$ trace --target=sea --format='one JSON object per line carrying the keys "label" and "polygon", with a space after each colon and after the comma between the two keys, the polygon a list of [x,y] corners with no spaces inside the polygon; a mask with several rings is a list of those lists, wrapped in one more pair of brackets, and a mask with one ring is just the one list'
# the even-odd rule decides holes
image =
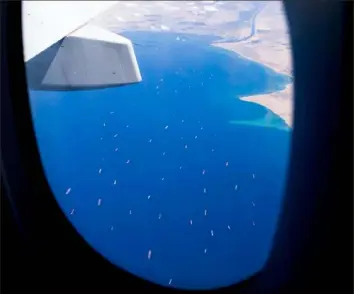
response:
{"label": "sea", "polygon": [[270,253],[285,190],[291,138],[291,130],[282,119],[261,105],[240,100],[239,97],[272,92],[284,89],[291,79],[255,62],[243,58],[235,53],[209,45],[216,37],[156,32],[123,32],[133,42],[143,81],[137,84],[93,90],[67,91],[46,91],[30,90],[30,99],[37,140],[45,173],[58,204],[81,236],[100,254],[119,268],[156,284],[183,289],[212,289],[233,284],[248,278],[263,268]]}

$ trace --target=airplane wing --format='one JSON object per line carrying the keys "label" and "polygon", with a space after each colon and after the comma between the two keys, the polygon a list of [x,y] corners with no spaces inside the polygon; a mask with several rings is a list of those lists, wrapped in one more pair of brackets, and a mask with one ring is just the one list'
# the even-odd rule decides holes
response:
{"label": "airplane wing", "polygon": [[24,55],[29,86],[35,89],[71,89],[94,88],[123,85],[140,82],[141,76],[132,43],[129,39],[96,26],[88,24],[91,19],[115,5],[118,1],[22,1],[22,20]]}

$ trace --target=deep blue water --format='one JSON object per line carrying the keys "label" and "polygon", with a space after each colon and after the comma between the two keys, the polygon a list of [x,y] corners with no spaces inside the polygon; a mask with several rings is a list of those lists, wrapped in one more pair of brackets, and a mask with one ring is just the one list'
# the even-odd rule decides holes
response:
{"label": "deep blue water", "polygon": [[[261,106],[238,100],[239,96],[268,92],[284,88],[289,79],[258,64],[246,60],[233,53],[209,46],[212,38],[184,36],[184,41],[176,41],[176,35],[159,33],[128,33],[124,33],[133,40],[143,79],[142,83],[129,86],[98,90],[62,92],[31,91],[30,96],[37,138],[46,174],[58,203],[81,234],[95,249],[112,262],[134,274],[160,284],[176,287],[189,288],[210,288],[232,284],[248,277],[262,268],[269,254],[280,208],[285,181],[291,133],[281,119]],[[272,115],[272,125],[267,123]],[[152,254],[148,260],[149,249]],[[99,197],[102,201],[98,207]]]}

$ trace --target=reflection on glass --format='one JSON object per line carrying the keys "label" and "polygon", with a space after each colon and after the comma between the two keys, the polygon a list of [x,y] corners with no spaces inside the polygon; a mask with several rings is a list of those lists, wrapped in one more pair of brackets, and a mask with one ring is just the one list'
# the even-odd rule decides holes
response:
{"label": "reflection on glass", "polygon": [[290,49],[286,23],[280,2],[199,1],[193,2],[121,2],[92,22],[130,39],[133,43],[143,82],[121,87],[73,91],[43,91],[29,89],[34,124],[45,171],[58,203],[81,234],[95,249],[116,265],[138,276],[169,287],[192,289],[209,289],[236,283],[253,275],[264,266],[270,251],[283,196],[291,135],[292,87]]}

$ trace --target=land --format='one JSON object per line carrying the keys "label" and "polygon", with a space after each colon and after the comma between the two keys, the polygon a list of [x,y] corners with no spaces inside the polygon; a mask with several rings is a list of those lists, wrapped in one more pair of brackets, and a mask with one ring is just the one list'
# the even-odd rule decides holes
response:
{"label": "land", "polygon": [[[277,72],[291,76],[293,75],[292,68],[292,63],[290,41],[285,15],[280,2],[268,2],[263,10],[257,16],[255,20],[257,29],[255,35],[247,41],[228,43],[215,44],[213,45],[236,52],[246,58],[256,61],[273,69]],[[241,98],[243,100],[257,103],[266,107],[284,119],[287,125],[291,127],[293,122],[293,83],[290,83],[284,90],[268,94],[245,97]]]}
{"label": "land", "polygon": [[245,97],[240,98],[241,100],[251,102],[257,103],[266,107],[276,114],[280,116],[290,128],[292,125],[293,119],[292,115],[293,111],[292,102],[293,88],[293,84],[289,84],[285,89],[280,91],[267,94],[257,95]]}
{"label": "land", "polygon": [[[130,2],[122,1],[114,7],[96,18],[93,22],[117,33],[125,31],[169,31],[177,33],[204,35],[213,35],[220,39],[211,45],[232,51],[244,57],[269,67],[279,73],[292,76],[292,65],[290,40],[285,16],[281,1],[194,1],[138,1]],[[240,98],[243,100],[261,104],[281,117],[288,126],[292,127],[292,109],[293,85],[289,84],[284,90],[268,94],[257,95]]]}

